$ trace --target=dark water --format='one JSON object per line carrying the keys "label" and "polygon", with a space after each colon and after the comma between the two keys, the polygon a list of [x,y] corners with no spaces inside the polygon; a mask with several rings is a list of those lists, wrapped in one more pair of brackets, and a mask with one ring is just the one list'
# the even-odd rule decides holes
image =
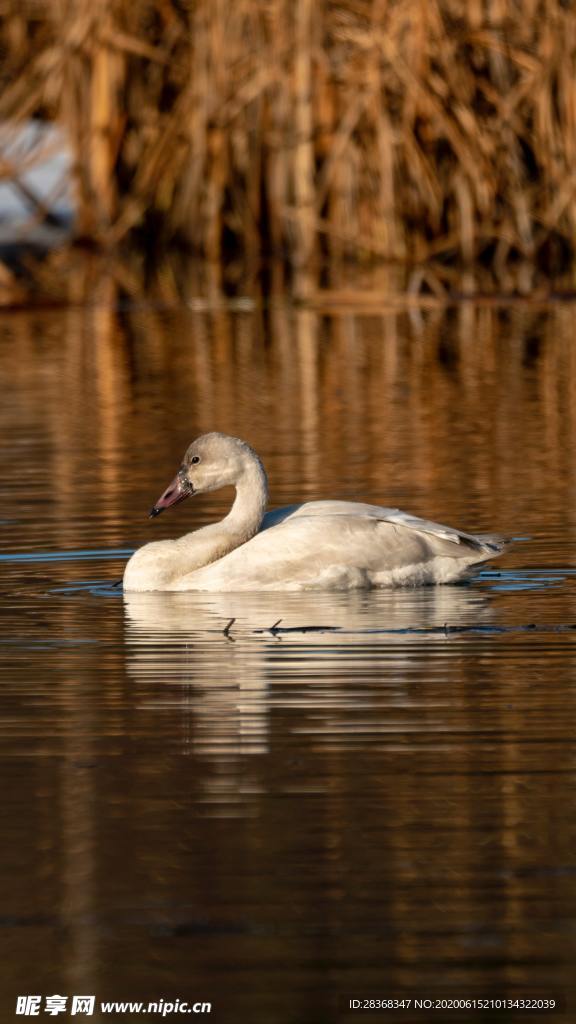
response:
{"label": "dark water", "polygon": [[[319,315],[279,306],[264,313],[241,305],[233,311],[77,311],[2,315],[0,341],[4,386],[0,418],[0,469],[3,482],[1,587],[3,840],[0,848],[1,1022],[13,1020],[17,994],[95,994],[98,1000],[210,999],[215,1020],[306,1024],[366,1018],[339,1014],[339,1000],[349,997],[538,996],[567,1000],[568,1011],[545,1020],[576,1020],[576,822],[574,814],[576,771],[576,533],[576,310],[465,307],[442,314]],[[126,598],[114,587],[130,549],[149,539],[176,534],[224,514],[231,494],[201,496],[151,524],[144,513],[170,479],[190,438],[210,428],[240,434],[257,447],[270,471],[273,504],[318,497],[355,498],[393,505],[467,529],[528,537],[469,586],[345,595],[145,595]],[[539,1014],[397,1010],[377,1020],[533,1020]]]}

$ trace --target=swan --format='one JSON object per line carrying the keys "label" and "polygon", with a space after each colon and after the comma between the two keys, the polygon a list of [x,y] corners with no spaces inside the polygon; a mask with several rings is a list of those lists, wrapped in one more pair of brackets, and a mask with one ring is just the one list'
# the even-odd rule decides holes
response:
{"label": "swan", "polygon": [[237,492],[231,510],[223,520],[177,538],[149,543],[137,550],[126,565],[123,582],[126,592],[169,591],[348,590],[389,586],[451,583],[466,577],[475,566],[503,552],[506,542],[497,535],[473,535],[393,509],[355,502],[332,500],[295,504],[265,513],[268,495],[267,475],[259,456],[245,441],[214,431],[197,438],[187,450],[178,473],[151,510],[150,518],[194,494],[210,492],[231,484]]}

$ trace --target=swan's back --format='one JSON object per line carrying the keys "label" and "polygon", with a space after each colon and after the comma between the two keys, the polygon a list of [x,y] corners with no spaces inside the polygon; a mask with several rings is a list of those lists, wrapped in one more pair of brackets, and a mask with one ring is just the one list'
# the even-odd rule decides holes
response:
{"label": "swan's back", "polygon": [[506,547],[506,540],[498,534],[483,534],[473,535],[432,521],[419,518],[396,508],[390,508],[363,503],[333,500],[335,501],[315,501],[286,507],[268,512],[262,522],[261,531],[296,518],[319,516],[323,517],[342,516],[365,518],[389,523],[436,537],[457,544],[468,546],[473,550],[487,552],[494,556],[501,553]]}

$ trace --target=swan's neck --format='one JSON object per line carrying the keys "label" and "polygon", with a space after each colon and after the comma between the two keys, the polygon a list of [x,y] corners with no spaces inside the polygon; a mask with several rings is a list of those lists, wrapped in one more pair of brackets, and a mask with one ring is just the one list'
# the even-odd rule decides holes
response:
{"label": "swan's neck", "polygon": [[260,461],[256,458],[244,467],[242,474],[236,482],[236,495],[231,510],[219,525],[235,541],[230,545],[231,550],[248,540],[257,533],[266,509],[268,498],[268,487],[266,473]]}
{"label": "swan's neck", "polygon": [[236,494],[231,510],[226,517],[217,523],[211,524],[184,536],[177,543],[183,558],[178,567],[180,574],[189,572],[215,562],[250,539],[257,533],[266,509],[268,494],[267,478],[264,468],[255,455],[250,461],[245,463],[235,484]]}

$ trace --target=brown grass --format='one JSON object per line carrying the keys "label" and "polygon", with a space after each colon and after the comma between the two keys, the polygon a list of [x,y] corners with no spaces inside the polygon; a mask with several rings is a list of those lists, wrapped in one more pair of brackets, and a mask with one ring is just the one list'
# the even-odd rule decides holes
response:
{"label": "brown grass", "polygon": [[213,261],[236,251],[252,259],[273,252],[297,270],[317,262],[348,257],[466,265],[482,260],[502,275],[518,261],[536,261],[552,272],[572,264],[576,235],[576,13],[562,0],[360,0],[130,0],[3,0],[0,44],[2,51],[0,118],[26,118],[39,111],[64,123],[74,147],[80,208],[79,233],[110,247],[139,234],[156,250],[178,238]]}

